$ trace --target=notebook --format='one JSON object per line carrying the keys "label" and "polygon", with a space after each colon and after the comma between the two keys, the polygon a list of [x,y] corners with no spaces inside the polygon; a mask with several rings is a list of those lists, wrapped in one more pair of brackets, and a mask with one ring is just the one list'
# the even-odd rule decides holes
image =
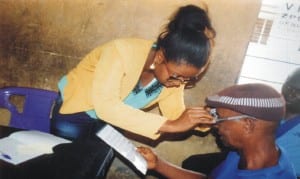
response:
{"label": "notebook", "polygon": [[48,154],[53,153],[52,148],[57,145],[63,143],[67,143],[71,142],[71,141],[55,136],[51,134],[33,130],[25,131],[18,131],[13,133],[6,137],[0,139],[0,159],[12,164],[16,165],[26,161],[44,154]]}

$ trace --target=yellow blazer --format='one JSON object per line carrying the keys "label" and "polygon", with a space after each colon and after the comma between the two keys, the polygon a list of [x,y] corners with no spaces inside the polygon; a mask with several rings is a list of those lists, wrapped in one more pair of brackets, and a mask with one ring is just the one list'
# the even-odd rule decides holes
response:
{"label": "yellow blazer", "polygon": [[145,108],[147,108],[157,103],[163,116],[131,107],[123,102],[123,101],[133,89],[137,83],[141,74],[149,52],[154,41],[131,38],[119,39],[111,41],[95,49],[91,52],[73,69],[67,75],[67,83],[62,94],[64,97],[64,101],[60,111],[62,114],[66,114],[91,110],[94,109],[99,118],[113,125],[140,135],[153,139],[159,138],[159,134],[156,134],[161,125],[168,119],[173,120],[178,118],[185,109],[184,100],[184,85],[177,88],[167,88],[163,87],[161,94],[150,104]]}

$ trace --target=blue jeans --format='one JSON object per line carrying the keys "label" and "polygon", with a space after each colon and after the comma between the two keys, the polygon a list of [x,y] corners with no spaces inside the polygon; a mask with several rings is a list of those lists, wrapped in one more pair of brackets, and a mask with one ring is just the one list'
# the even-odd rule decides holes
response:
{"label": "blue jeans", "polygon": [[84,112],[80,112],[71,114],[61,114],[60,115],[59,110],[62,104],[62,100],[60,95],[59,95],[54,106],[52,114],[51,125],[51,133],[58,136],[71,140],[79,139],[84,138],[93,137],[97,131],[107,124],[103,121],[99,119],[94,119],[92,118]]}

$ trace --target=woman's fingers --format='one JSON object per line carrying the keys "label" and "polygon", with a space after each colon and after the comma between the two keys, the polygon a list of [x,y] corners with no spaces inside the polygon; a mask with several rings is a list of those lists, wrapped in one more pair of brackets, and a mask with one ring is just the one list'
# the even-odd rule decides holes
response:
{"label": "woman's fingers", "polygon": [[201,107],[194,107],[190,108],[187,108],[181,115],[178,119],[174,120],[169,120],[160,128],[160,132],[169,132],[167,133],[176,132],[184,132],[192,129],[199,125],[204,124],[208,124],[210,125],[215,123],[214,119],[206,109],[207,108]]}
{"label": "woman's fingers", "polygon": [[192,123],[199,124],[199,123],[202,124],[200,123],[207,124],[212,124],[216,122],[214,121],[212,116],[209,114],[207,110],[204,109],[206,108],[200,107],[192,107],[194,108],[189,108],[187,112],[188,114],[188,116]]}

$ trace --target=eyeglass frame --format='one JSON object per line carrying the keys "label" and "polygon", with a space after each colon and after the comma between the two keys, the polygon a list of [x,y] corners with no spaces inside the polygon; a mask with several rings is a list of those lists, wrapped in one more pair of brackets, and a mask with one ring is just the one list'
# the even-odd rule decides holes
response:
{"label": "eyeglass frame", "polygon": [[197,81],[199,77],[198,75],[193,77],[185,77],[175,74],[177,73],[172,73],[172,75],[170,71],[171,71],[168,67],[167,63],[168,63],[166,59],[164,59],[163,61],[163,65],[164,64],[168,74],[169,78],[168,77],[167,81],[171,80],[175,80],[180,81],[180,83],[185,85],[189,84],[190,86],[185,87],[187,88],[191,88],[195,86],[195,82]]}
{"label": "eyeglass frame", "polygon": [[216,108],[210,108],[209,112],[211,116],[212,116],[215,121],[215,123],[218,123],[224,121],[236,120],[240,120],[246,118],[255,119],[257,118],[247,115],[243,115],[245,114],[241,115],[233,116],[229,117],[219,118],[219,116],[217,112]]}

